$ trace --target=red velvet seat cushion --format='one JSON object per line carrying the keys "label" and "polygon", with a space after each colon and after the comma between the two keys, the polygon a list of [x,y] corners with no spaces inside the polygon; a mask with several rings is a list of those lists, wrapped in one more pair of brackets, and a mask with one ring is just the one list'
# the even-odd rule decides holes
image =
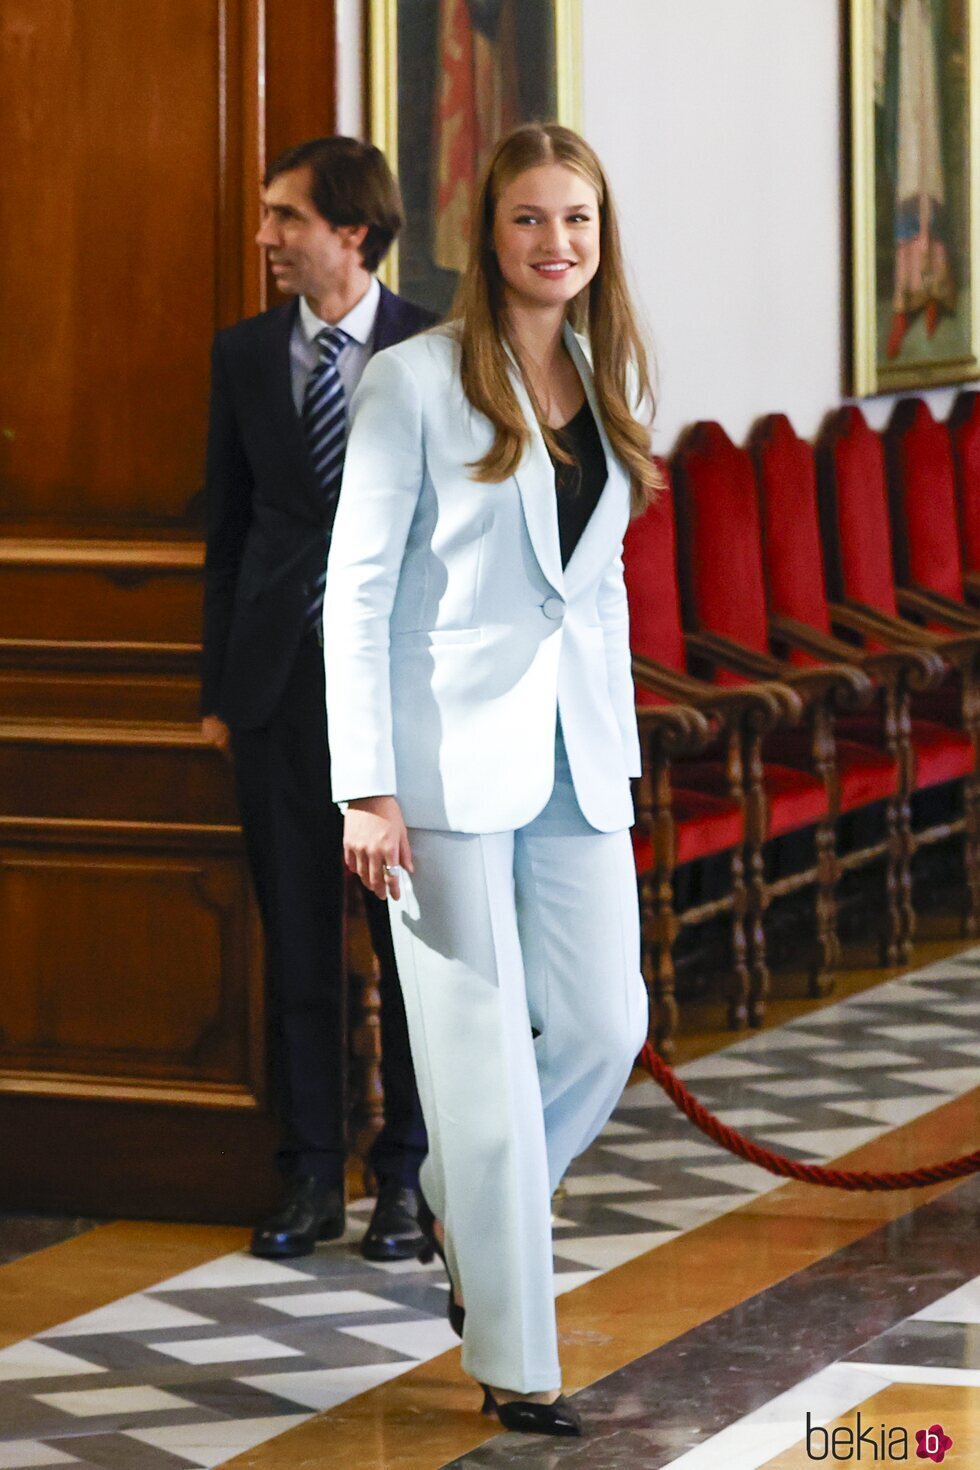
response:
{"label": "red velvet seat cushion", "polygon": [[899,782],[898,761],[882,749],[849,740],[837,740],[837,757],[840,788],[840,812],[848,812],[873,802],[889,799],[897,793]]}
{"label": "red velvet seat cushion", "polygon": [[768,836],[775,837],[813,825],[827,815],[828,809],[827,795],[822,781],[805,772],[788,766],[767,761],[765,767],[765,788],[769,804],[769,817]]}
{"label": "red velvet seat cushion", "polygon": [[[839,789],[840,812],[848,812],[870,803],[887,799],[897,793],[899,781],[899,764],[878,742],[875,726],[870,721],[864,731],[858,726],[847,733],[865,738],[841,738],[840,733],[835,743]],[[780,763],[807,770],[812,768],[812,739],[807,731],[790,731],[777,734],[767,742],[767,757]]]}
{"label": "red velvet seat cushion", "polygon": [[942,724],[917,719],[912,722],[911,736],[915,754],[914,787],[918,790],[970,775],[974,767],[974,756],[971,738],[962,731]]}
{"label": "red velvet seat cushion", "polygon": [[[956,724],[959,717],[957,703],[952,724],[943,723],[941,719],[927,719],[912,717],[910,733],[914,754],[914,789],[920,790],[971,774],[973,767],[972,740]],[[880,722],[869,715],[849,717],[838,723],[849,738],[865,738],[869,743],[879,737]],[[927,697],[922,696],[924,705]]]}
{"label": "red velvet seat cushion", "polygon": [[[723,852],[740,844],[744,837],[743,813],[738,803],[730,798],[706,792],[675,788],[672,794],[672,809],[675,825],[675,860],[678,865]],[[644,872],[653,866],[654,852],[650,836],[634,828],[632,833],[635,864],[638,872]]]}

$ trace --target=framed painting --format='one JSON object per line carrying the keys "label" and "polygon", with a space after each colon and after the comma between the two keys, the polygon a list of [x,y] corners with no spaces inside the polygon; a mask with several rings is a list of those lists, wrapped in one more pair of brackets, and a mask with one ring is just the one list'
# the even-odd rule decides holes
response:
{"label": "framed painting", "polygon": [[442,315],[450,305],[468,247],[471,208],[480,171],[498,137],[519,122],[537,119],[580,127],[580,0],[370,0],[370,136],[386,155],[400,181],[406,213],[405,228],[383,274],[388,284]]}
{"label": "framed painting", "polygon": [[851,237],[853,340],[852,385],[858,396],[980,378],[980,296],[975,275],[980,265],[980,94],[980,0],[850,0]]}

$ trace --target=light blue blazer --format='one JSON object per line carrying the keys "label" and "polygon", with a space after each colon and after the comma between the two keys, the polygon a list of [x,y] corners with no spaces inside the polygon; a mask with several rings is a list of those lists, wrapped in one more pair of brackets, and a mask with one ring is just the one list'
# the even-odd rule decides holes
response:
{"label": "light blue blazer", "polygon": [[621,552],[630,509],[629,482],[602,429],[585,343],[566,327],[566,339],[601,432],[609,474],[601,498],[564,572],[561,563],[553,465],[516,367],[514,384],[532,432],[517,473],[501,483],[477,483],[468,468],[492,443],[491,423],[471,407],[460,385],[458,344],[450,325],[411,339],[374,355],[354,397],[342,488],[329,557],[324,607],[324,651],[334,800],[396,794],[408,826],[475,833],[519,829],[544,808],[553,789],[556,718],[558,711],[576,794],[587,822],[603,832],[627,828],[634,820],[628,779],[640,769]]}

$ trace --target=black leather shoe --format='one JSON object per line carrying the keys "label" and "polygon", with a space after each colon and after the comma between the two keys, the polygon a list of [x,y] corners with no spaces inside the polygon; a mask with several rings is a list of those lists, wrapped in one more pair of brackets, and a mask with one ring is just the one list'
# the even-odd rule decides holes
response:
{"label": "black leather shoe", "polygon": [[250,1250],[254,1256],[276,1259],[295,1257],[312,1253],[318,1240],[333,1240],[343,1235],[346,1228],[344,1186],[326,1183],[313,1176],[298,1177],[290,1183],[285,1201],[281,1209],[254,1229]]}
{"label": "black leather shoe", "polygon": [[383,1262],[414,1259],[425,1242],[418,1220],[420,1196],[416,1189],[395,1183],[380,1183],[377,1201],[366,1233],[361,1244],[361,1252],[366,1260]]}
{"label": "black leather shoe", "polygon": [[562,1394],[551,1405],[518,1399],[498,1404],[488,1386],[481,1384],[485,1394],[481,1413],[496,1416],[503,1427],[511,1431],[569,1437],[579,1437],[582,1433],[582,1421],[577,1412]]}

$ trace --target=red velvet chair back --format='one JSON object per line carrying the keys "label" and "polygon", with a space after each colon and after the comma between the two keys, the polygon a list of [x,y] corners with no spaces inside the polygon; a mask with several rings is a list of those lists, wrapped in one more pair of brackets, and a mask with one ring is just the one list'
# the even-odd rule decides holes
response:
{"label": "red velvet chair back", "polygon": [[897,573],[901,582],[917,585],[962,603],[963,599],[960,537],[951,442],[946,425],[935,420],[923,399],[910,398],[897,404],[885,438]]}
{"label": "red velvet chair back", "polygon": [[980,393],[972,390],[958,395],[949,423],[956,477],[963,549],[963,566],[968,573],[980,572]]}
{"label": "red velvet chair back", "polygon": [[857,406],[845,406],[832,415],[818,443],[819,488],[827,577],[832,597],[856,600],[892,616],[898,616],[892,558],[892,543],[883,446]]}
{"label": "red velvet chair back", "polygon": [[[658,461],[665,487],[646,511],[631,522],[624,541],[624,569],[630,617],[630,639],[632,651],[681,672],[687,671],[676,560],[676,537],[671,482],[666,465]],[[641,704],[663,702],[637,688],[637,702]]]}
{"label": "red velvet chair back", "polygon": [[[771,610],[826,633],[832,632],[829,617],[820,531],[815,458],[811,446],[797,436],[785,414],[767,415],[751,437],[762,509],[763,553]],[[805,664],[814,660],[794,649],[793,660]]]}
{"label": "red velvet chair back", "polygon": [[720,633],[756,651],[768,652],[766,596],[763,567],[759,507],[753,465],[748,451],[735,446],[718,423],[702,421],[686,435],[674,459],[676,500],[681,549],[680,568],[683,602],[693,627]]}

